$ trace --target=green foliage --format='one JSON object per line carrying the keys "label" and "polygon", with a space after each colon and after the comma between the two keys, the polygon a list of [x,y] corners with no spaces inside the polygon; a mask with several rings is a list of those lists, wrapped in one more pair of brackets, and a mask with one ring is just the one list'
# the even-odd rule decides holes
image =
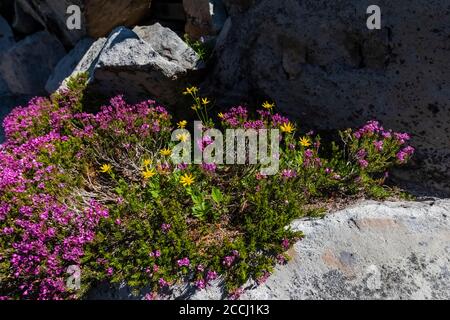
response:
{"label": "green foliage", "polygon": [[[262,281],[272,271],[274,266],[289,259],[287,252],[290,246],[304,235],[289,228],[293,220],[305,216],[322,217],[326,211],[324,203],[349,197],[386,198],[397,193],[384,185],[388,169],[407,161],[412,151],[405,146],[407,135],[384,131],[374,121],[355,132],[348,130],[341,132],[341,142],[328,142],[313,134],[295,135],[295,125],[280,115],[274,113],[272,104],[264,103],[265,112],[257,119],[252,119],[246,109],[236,107],[226,114],[219,114],[220,124],[215,124],[207,114],[208,99],[199,97],[198,88],[188,88],[184,93],[193,97],[195,110],[201,115],[205,126],[224,128],[260,126],[281,129],[280,171],[271,177],[260,174],[261,165],[235,165],[209,164],[176,166],[168,160],[176,143],[170,139],[173,126],[171,116],[158,105],[148,102],[130,106],[120,97],[113,98],[110,106],[102,108],[97,115],[83,113],[83,94],[87,78],[84,73],[66,83],[69,90],[55,94],[49,99],[40,100],[31,106],[32,117],[26,119],[27,127],[22,129],[23,117],[9,120],[19,129],[9,131],[9,140],[18,145],[51,133],[57,138],[33,151],[43,168],[53,168],[43,186],[34,181],[36,172],[31,164],[21,175],[29,180],[23,193],[17,193],[13,187],[0,190],[0,205],[3,211],[13,212],[4,222],[0,221],[0,229],[13,224],[12,216],[42,188],[45,195],[50,195],[74,212],[83,212],[94,201],[108,210],[108,216],[98,221],[93,239],[83,245],[83,254],[79,262],[83,275],[83,287],[76,297],[80,297],[100,281],[126,282],[135,289],[151,287],[153,292],[163,296],[170,286],[182,281],[190,281],[201,289],[218,274],[230,293],[236,292],[249,278]],[[0,265],[0,292],[9,292],[14,285],[9,259],[2,259]],[[1,238],[0,255],[11,258],[12,238]],[[65,239],[61,236],[54,245],[61,245]],[[177,126],[185,127],[187,123],[181,122]],[[64,257],[58,257],[65,267]],[[197,43],[197,50],[203,48]]]}
{"label": "green foliage", "polygon": [[199,40],[194,40],[190,38],[188,34],[184,34],[184,40],[198,55],[202,61],[206,62],[211,58],[212,54],[212,49],[210,45],[209,44]]}

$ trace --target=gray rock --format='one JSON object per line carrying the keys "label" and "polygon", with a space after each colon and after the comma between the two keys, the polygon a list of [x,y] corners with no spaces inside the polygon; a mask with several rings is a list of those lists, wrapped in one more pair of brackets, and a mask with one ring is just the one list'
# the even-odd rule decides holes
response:
{"label": "gray rock", "polygon": [[255,2],[255,0],[223,0],[223,2],[226,8],[228,13],[231,15],[235,15],[244,12],[250,8]]}
{"label": "gray rock", "polygon": [[58,62],[65,54],[65,49],[56,37],[47,32],[42,31],[34,34],[15,44],[16,45],[2,55],[0,63],[0,79],[2,77],[12,95],[36,95],[45,94],[45,84],[52,71]]}
{"label": "gray rock", "polygon": [[16,0],[16,19],[13,26],[19,31],[27,33],[36,31],[36,23],[55,34],[57,34],[63,43],[67,45],[74,45],[82,38],[86,35],[86,21],[84,15],[81,16],[81,30],[70,30],[67,26],[67,21],[68,17],[67,12],[67,8],[71,5],[77,5],[81,8],[83,8],[82,0]]}
{"label": "gray rock", "polygon": [[[11,48],[15,43],[14,37],[11,29],[7,21],[1,16],[0,17],[0,60],[2,55],[2,54]],[[1,74],[0,75],[0,96],[6,96],[10,94],[10,91],[8,86],[6,82],[3,78]]]}
{"label": "gray rock", "polygon": [[203,36],[213,36],[219,33],[223,26],[227,18],[227,14],[225,6],[222,0],[183,0],[183,4],[186,15],[186,21],[185,31],[192,39],[198,39]]}
{"label": "gray rock", "polygon": [[[135,32],[123,27],[118,28],[113,31],[106,41],[100,40],[95,43],[75,69],[74,73],[81,72],[89,72],[88,90],[107,97],[119,94],[126,94],[127,101],[134,102],[152,97],[163,103],[170,105],[176,104],[181,97],[180,92],[186,84],[186,75],[202,67],[197,54],[190,48],[174,33],[168,29],[158,24],[154,26],[136,29],[144,38],[143,40]],[[152,30],[151,35],[146,32]]]}
{"label": "gray rock", "polygon": [[217,104],[227,106],[244,102],[253,104],[264,99],[273,99],[281,110],[291,116],[300,119],[304,128],[325,129],[337,129],[359,126],[371,119],[380,119],[386,127],[413,133],[413,144],[418,150],[412,170],[401,172],[399,177],[419,182],[428,187],[450,192],[450,92],[447,88],[450,84],[450,50],[448,38],[450,31],[450,8],[438,0],[392,1],[377,1],[382,10],[382,30],[368,30],[366,26],[366,16],[367,3],[347,0],[340,1],[312,0],[301,1],[285,0],[260,0],[244,13],[232,17],[232,27],[225,41],[217,51],[218,62],[205,87],[211,87],[210,94],[218,97]]}
{"label": "gray rock", "polygon": [[298,242],[290,252],[292,259],[287,265],[279,267],[264,285],[246,292],[242,298],[246,299],[443,299],[448,300],[450,295],[450,199],[420,202],[391,202],[381,203],[369,201],[329,215],[323,220],[301,220],[294,223],[293,228],[304,232],[306,236],[302,241]]}
{"label": "gray rock", "polygon": [[150,44],[154,50],[169,61],[173,61],[186,69],[190,69],[198,63],[198,56],[185,42],[181,40],[179,36],[170,29],[162,26],[158,23],[156,23],[150,26],[136,26],[133,30],[141,39]]}
{"label": "gray rock", "polygon": [[84,38],[78,42],[76,46],[63,58],[59,61],[50,77],[47,82],[45,88],[48,93],[52,93],[58,89],[62,84],[64,80],[75,72],[75,70],[87,52],[92,46],[94,42],[94,40],[90,38]]}
{"label": "gray rock", "polygon": [[[127,26],[132,26],[136,24],[149,13],[151,5],[151,0],[64,0],[16,0],[16,21],[14,25],[17,30],[23,32],[35,31],[36,23],[59,36],[66,45],[74,46],[79,40],[87,36],[95,38],[106,36],[111,30],[120,25]],[[67,26],[67,18],[68,20],[67,8],[71,5],[78,5],[82,11],[80,30],[69,30]]]}
{"label": "gray rock", "polygon": [[35,32],[44,28],[45,23],[39,15],[30,4],[29,2],[19,0],[14,2],[14,20],[12,24],[13,29],[18,32],[24,34],[31,34]]}
{"label": "gray rock", "polygon": [[7,51],[10,48],[15,44],[14,36],[12,32],[11,28],[6,20],[1,16],[0,17],[0,56],[3,52]]}

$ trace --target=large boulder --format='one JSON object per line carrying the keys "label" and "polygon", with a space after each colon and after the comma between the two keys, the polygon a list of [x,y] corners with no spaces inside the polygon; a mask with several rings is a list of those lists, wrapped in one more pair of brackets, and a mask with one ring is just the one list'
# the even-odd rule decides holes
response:
{"label": "large boulder", "polygon": [[213,36],[219,33],[227,17],[227,14],[225,6],[222,0],[182,0],[186,15],[186,22],[185,31],[192,39],[198,39],[203,36]]}
{"label": "large boulder", "polygon": [[[0,17],[0,60],[1,58],[3,53],[10,49],[15,43],[14,37],[11,29],[7,21],[1,16]],[[3,78],[1,74],[0,75],[0,97],[3,96],[9,95],[10,93],[8,86],[6,82]]]}
{"label": "large boulder", "polygon": [[0,77],[8,87],[11,95],[42,95],[46,94],[45,87],[46,82],[51,73],[58,62],[65,54],[65,50],[63,46],[55,36],[45,31],[41,31],[32,35],[17,43],[7,51],[2,54],[0,61]]}
{"label": "large boulder", "polygon": [[290,252],[292,259],[286,266],[279,266],[275,272],[262,287],[247,291],[242,298],[247,299],[397,299],[405,300],[414,299],[437,299],[448,300],[450,296],[450,201],[446,199],[421,202],[388,202],[384,203],[368,202],[331,214],[322,220],[301,220],[294,223],[293,228],[305,232],[305,239],[294,245]]}
{"label": "large boulder", "polygon": [[98,97],[108,97],[119,94],[125,94],[127,99],[131,102],[147,99],[151,97],[167,105],[176,105],[181,97],[180,93],[183,87],[187,85],[188,76],[203,66],[197,54],[173,32],[169,29],[162,27],[159,23],[152,26],[135,28],[135,32],[123,27],[116,28],[107,39],[100,39],[94,43],[76,67],[73,73],[87,72],[89,76],[88,92],[96,93]]}
{"label": "large boulder", "polygon": [[336,129],[360,125],[370,119],[380,119],[386,127],[413,133],[413,145],[417,148],[416,163],[410,173],[405,171],[398,175],[405,179],[413,179],[429,187],[450,192],[450,92],[450,48],[448,38],[450,31],[450,9],[439,0],[389,1],[382,0],[377,2],[382,12],[382,30],[369,30],[366,26],[368,2],[345,0],[340,1],[312,0],[299,1],[289,0],[260,0],[246,12],[232,18],[231,27],[224,41],[216,51],[218,62],[207,84],[211,89],[211,93],[218,97],[218,103],[226,105],[243,102],[255,103],[264,99],[273,99],[281,110],[301,120],[303,128]]}
{"label": "large boulder", "polygon": [[[33,29],[36,22],[45,28],[58,35],[66,45],[74,45],[81,39],[86,36],[90,36],[96,38],[104,36],[110,33],[112,29],[120,25],[127,26],[132,26],[136,24],[150,12],[151,0],[16,0],[16,19],[14,26],[18,31],[26,33]],[[67,8],[72,5],[78,5],[82,12],[80,30],[70,30],[67,26],[67,20],[69,16],[67,13]]]}
{"label": "large boulder", "polygon": [[0,17],[0,57],[2,53],[6,51],[10,48],[15,44],[14,36],[11,28],[6,20],[1,16]]}

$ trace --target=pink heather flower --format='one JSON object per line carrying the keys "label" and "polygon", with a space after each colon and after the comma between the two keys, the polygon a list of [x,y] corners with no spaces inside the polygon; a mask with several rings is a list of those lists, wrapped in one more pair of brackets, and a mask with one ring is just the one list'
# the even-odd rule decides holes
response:
{"label": "pink heather flower", "polygon": [[231,266],[234,262],[236,258],[236,256],[232,255],[234,256],[226,256],[223,260],[222,264],[227,267],[231,267]]}
{"label": "pink heather flower", "polygon": [[304,155],[306,159],[311,159],[313,156],[313,151],[309,149],[307,149],[306,151],[305,149]]}
{"label": "pink heather flower", "polygon": [[329,168],[326,168],[325,171],[326,174],[329,174],[333,172],[333,169]]}
{"label": "pink heather flower", "polygon": [[116,202],[118,205],[122,205],[124,203],[124,199],[122,197],[118,197],[116,200]]}
{"label": "pink heather flower", "polygon": [[54,228],[48,228],[47,233],[47,235],[49,238],[53,238],[56,234],[56,232]]}
{"label": "pink heather flower", "polygon": [[14,229],[10,227],[8,227],[10,228],[6,227],[2,230],[3,234],[7,235],[11,235],[14,231]]}
{"label": "pink heather flower", "polygon": [[149,293],[144,296],[144,300],[150,301],[155,300],[156,300],[157,296],[157,294],[155,293]]}
{"label": "pink heather flower", "polygon": [[284,238],[281,244],[284,250],[285,248],[285,250],[289,249],[290,244],[289,240],[285,238],[285,240]]}
{"label": "pink heather flower", "polygon": [[203,170],[204,170],[208,172],[215,172],[217,168],[217,165],[214,163],[203,163],[202,166]]}
{"label": "pink heather flower", "polygon": [[198,149],[199,147],[200,151],[204,151],[205,148],[214,142],[214,140],[209,136],[204,136],[203,138],[197,141]]}
{"label": "pink heather flower", "polygon": [[376,121],[372,120],[372,121],[367,122],[367,124],[356,132],[355,132],[354,136],[358,139],[359,139],[364,136],[371,136],[374,134],[384,131],[383,127],[381,127],[378,121]]}
{"label": "pink heather flower", "polygon": [[358,159],[359,166],[362,168],[367,168],[368,164],[369,164],[368,161],[364,160],[365,159],[360,159],[359,161]]}
{"label": "pink heather flower", "polygon": [[400,144],[404,144],[408,141],[410,140],[410,135],[406,133],[394,133],[395,138],[397,139]]}
{"label": "pink heather flower", "polygon": [[185,258],[178,260],[177,263],[179,267],[184,267],[184,266],[188,267],[190,265],[190,261],[186,256]]}
{"label": "pink heather flower", "polygon": [[262,180],[267,178],[267,175],[262,174],[258,172],[255,177],[257,181],[258,180]]}
{"label": "pink heather flower", "polygon": [[239,299],[240,296],[244,293],[244,289],[243,288],[239,288],[237,289],[233,292],[230,293],[229,298],[231,300],[235,300]]}
{"label": "pink heather flower", "polygon": [[281,174],[282,177],[287,180],[287,179],[294,178],[298,175],[297,174],[295,170],[289,169],[284,169]]}
{"label": "pink heather flower", "polygon": [[286,260],[285,256],[281,254],[278,254],[276,258],[279,265],[280,264],[282,265],[285,264]]}
{"label": "pink heather flower", "polygon": [[240,255],[238,250],[232,250],[232,255],[236,257],[239,257]]}
{"label": "pink heather flower", "polygon": [[374,143],[373,143],[375,148],[377,151],[381,151],[383,150],[383,146],[384,142],[382,141],[374,141]]}
{"label": "pink heather flower", "polygon": [[187,169],[188,165],[189,164],[187,164],[183,162],[183,163],[177,165],[177,168],[182,171]]}
{"label": "pink heather flower", "polygon": [[265,271],[263,275],[256,280],[256,283],[257,281],[258,285],[260,285],[266,282],[269,277],[270,277],[270,273],[266,271]]}
{"label": "pink heather flower", "polygon": [[121,221],[120,219],[116,219],[115,221],[116,225],[119,225],[120,226],[122,222]]}
{"label": "pink heather flower", "polygon": [[398,160],[400,163],[404,163],[408,157],[412,156],[414,154],[415,150],[413,147],[409,146],[407,146],[398,152],[396,156]]}
{"label": "pink heather flower", "polygon": [[204,272],[205,269],[203,265],[201,264],[199,264],[196,269],[197,269],[198,272]]}
{"label": "pink heather flower", "polygon": [[206,278],[208,282],[217,279],[218,275],[217,272],[213,271],[212,272],[211,270],[207,272],[207,274]]}
{"label": "pink heather flower", "polygon": [[162,288],[167,287],[169,284],[167,281],[162,278],[161,277],[158,281],[159,286]]}
{"label": "pink heather flower", "polygon": [[356,153],[356,157],[358,160],[363,159],[367,156],[367,153],[365,149],[361,149]]}
{"label": "pink heather flower", "polygon": [[155,257],[157,258],[161,256],[161,254],[160,250],[156,250],[150,253],[150,257]]}
{"label": "pink heather flower", "polygon": [[113,268],[111,267],[110,266],[107,270],[107,274],[108,276],[112,276],[114,272]]}
{"label": "pink heather flower", "polygon": [[157,273],[159,270],[159,266],[155,264],[153,266],[153,273]]}
{"label": "pink heather flower", "polygon": [[199,289],[204,289],[206,288],[206,284],[204,280],[203,279],[199,279],[201,280],[197,280],[195,283],[195,286]]}
{"label": "pink heather flower", "polygon": [[161,226],[161,230],[165,233],[166,233],[171,229],[171,225],[169,224],[163,223]]}

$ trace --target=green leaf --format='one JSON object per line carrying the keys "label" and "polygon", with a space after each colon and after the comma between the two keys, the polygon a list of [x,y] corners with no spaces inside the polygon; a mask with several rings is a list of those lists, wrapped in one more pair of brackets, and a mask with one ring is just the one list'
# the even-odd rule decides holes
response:
{"label": "green leaf", "polygon": [[223,197],[224,198],[222,193],[218,188],[214,187],[213,187],[211,196],[215,203],[219,204],[223,201]]}

